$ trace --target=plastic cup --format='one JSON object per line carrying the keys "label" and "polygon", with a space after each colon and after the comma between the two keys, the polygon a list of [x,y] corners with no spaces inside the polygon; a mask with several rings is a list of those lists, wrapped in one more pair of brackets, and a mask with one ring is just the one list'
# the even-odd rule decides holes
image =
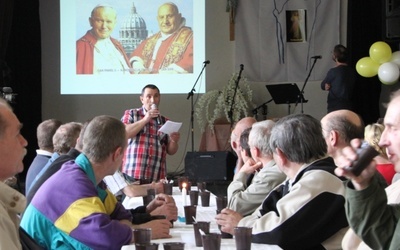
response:
{"label": "plastic cup", "polygon": [[151,229],[149,228],[138,228],[131,230],[133,231],[134,243],[137,244],[149,244],[151,240]]}
{"label": "plastic cup", "polygon": [[[191,182],[189,181],[188,180],[186,188],[188,192],[192,191],[191,190]],[[188,194],[189,194],[189,193],[188,193]]]}
{"label": "plastic cup", "polygon": [[192,190],[189,192],[191,205],[198,205],[198,200],[199,192],[195,190]]}
{"label": "plastic cup", "polygon": [[[178,178],[178,186],[180,191],[182,191],[182,184],[185,183],[187,184],[189,180],[187,176],[182,176]],[[189,190],[188,188],[187,190]]]}
{"label": "plastic cup", "polygon": [[163,243],[163,246],[164,250],[184,250],[185,243],[181,242],[166,242],[168,243]]}
{"label": "plastic cup", "polygon": [[148,189],[147,190],[147,194],[148,196],[151,195],[155,196],[156,194],[156,190],[152,188]]}
{"label": "plastic cup", "polygon": [[194,230],[195,242],[196,246],[199,247],[203,246],[202,244],[202,240],[200,230],[201,230],[206,234],[208,234],[210,229],[210,222],[204,221],[196,221],[198,222],[194,222],[193,225]]}
{"label": "plastic cup", "polygon": [[184,210],[186,223],[187,225],[192,224],[194,223],[194,219],[192,218],[196,218],[196,214],[197,208],[196,206],[184,206]]}
{"label": "plastic cup", "polygon": [[221,210],[227,207],[227,197],[225,196],[217,196],[216,199],[217,210]]}
{"label": "plastic cup", "polygon": [[143,201],[143,205],[146,206],[156,197],[153,195],[146,195],[148,196],[144,196],[142,197]]}
{"label": "plastic cup", "polygon": [[215,233],[212,233],[208,234],[202,235],[202,239],[203,247],[204,250],[220,250],[221,244],[221,234]]}
{"label": "plastic cup", "polygon": [[173,189],[173,184],[171,183],[163,183],[164,194],[171,195],[172,195]]}
{"label": "plastic cup", "polygon": [[160,244],[154,243],[148,243],[144,244],[136,243],[135,245],[135,249],[138,250],[158,250],[158,245]]}
{"label": "plastic cup", "polygon": [[197,186],[199,191],[205,191],[206,189],[206,182],[197,182]]}
{"label": "plastic cup", "polygon": [[252,228],[248,227],[235,227],[234,229],[236,248],[238,250],[247,250],[251,249],[252,230]]}
{"label": "plastic cup", "polygon": [[203,208],[204,207],[209,207],[210,197],[210,192],[208,191],[202,191],[204,192],[200,192],[201,200]]}

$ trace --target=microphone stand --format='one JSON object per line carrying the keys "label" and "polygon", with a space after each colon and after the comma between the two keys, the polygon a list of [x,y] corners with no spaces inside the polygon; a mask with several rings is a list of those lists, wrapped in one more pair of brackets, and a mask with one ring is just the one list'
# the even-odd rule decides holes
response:
{"label": "microphone stand", "polygon": [[[303,114],[304,112],[303,107],[303,103],[306,102],[307,102],[304,98],[304,90],[309,78],[314,67],[316,63],[317,59],[320,59],[317,57],[315,57],[311,68],[310,69],[309,73],[304,83],[296,101],[295,107],[297,107],[299,101],[300,99],[301,105],[301,113]],[[290,114],[290,111],[289,112]]]}
{"label": "microphone stand", "polygon": [[236,81],[234,92],[231,104],[230,111],[229,110],[228,114],[230,121],[231,124],[230,125],[231,131],[233,127],[233,109],[235,98],[237,91],[240,79],[241,79],[241,75],[244,67],[243,64],[240,64],[240,69],[239,74]]}
{"label": "microphone stand", "polygon": [[193,96],[195,91],[195,87],[199,79],[207,65],[208,63],[209,65],[209,60],[205,61],[201,71],[193,86],[191,90],[188,94],[187,101],[190,97],[191,99],[191,115],[190,119],[191,131],[191,142],[192,152],[194,152],[194,107]]}
{"label": "microphone stand", "polygon": [[265,120],[266,118],[266,116],[268,112],[268,109],[267,104],[273,101],[273,99],[271,99],[266,102],[265,102],[254,109],[253,108],[252,112],[255,116],[256,121],[258,118],[258,110],[261,108],[263,108],[263,113],[262,113],[264,117]]}

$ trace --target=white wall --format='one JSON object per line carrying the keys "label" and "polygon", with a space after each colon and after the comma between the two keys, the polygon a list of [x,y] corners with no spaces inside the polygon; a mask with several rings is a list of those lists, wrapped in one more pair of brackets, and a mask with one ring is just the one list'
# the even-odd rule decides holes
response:
{"label": "white wall", "polygon": [[[65,122],[72,121],[82,122],[97,115],[106,114],[120,118],[125,109],[140,107],[139,95],[60,95],[59,56],[59,2],[52,0],[40,0],[42,39],[42,82],[42,107],[43,119],[58,118]],[[227,83],[232,73],[238,72],[240,61],[235,62],[234,54],[235,43],[229,40],[229,14],[225,11],[226,1],[218,0],[206,0],[206,58],[212,62],[207,66],[207,74],[206,79],[208,90],[219,89]],[[190,113],[191,109],[190,100],[187,100],[187,93],[179,95],[163,95],[160,107],[161,113],[175,121],[182,121],[184,124],[181,131],[180,149],[176,155],[168,157],[168,172],[176,171],[179,166],[181,170],[184,166],[184,158],[187,151],[191,151]],[[326,113],[326,93],[320,89],[319,82],[309,82],[304,91],[305,98],[310,101],[304,107],[304,113],[310,114],[319,119]],[[269,93],[265,87],[266,83],[252,83],[254,102],[259,105],[270,99]],[[287,105],[276,105],[271,102],[268,106],[269,112],[268,117],[280,117],[286,115],[288,111]],[[195,138],[195,152],[198,148],[201,136],[195,120],[195,128],[194,132]],[[300,105],[299,104],[294,113],[300,113]],[[192,86],[188,86],[187,92],[191,90]],[[303,83],[298,83],[300,89]],[[343,5],[348,5],[346,0]],[[346,34],[342,29],[341,33]],[[341,38],[345,42],[345,37]],[[242,0],[241,4],[246,3]]]}

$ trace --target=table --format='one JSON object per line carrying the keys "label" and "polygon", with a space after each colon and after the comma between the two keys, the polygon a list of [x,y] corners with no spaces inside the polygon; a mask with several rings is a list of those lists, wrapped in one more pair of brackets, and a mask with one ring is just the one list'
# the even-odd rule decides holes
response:
{"label": "table", "polygon": [[[185,250],[203,249],[203,247],[195,247],[193,225],[187,225],[180,219],[184,219],[184,215],[182,195],[178,188],[179,187],[173,187],[173,197],[175,200],[178,210],[178,221],[174,222],[174,227],[170,231],[172,238],[152,240],[151,242],[160,244],[158,250],[164,250],[162,243],[169,242],[185,242]],[[210,232],[215,232],[219,233],[218,227],[215,220],[216,212],[216,203],[215,196],[211,192],[210,197],[210,207],[201,207],[201,199],[199,196],[199,202],[197,208],[197,214],[196,219],[199,221],[210,221]],[[134,208],[143,204],[142,197],[134,197],[132,198],[126,197],[123,203],[124,207],[128,209]],[[234,237],[230,239],[221,239],[221,250],[234,250],[236,249]],[[282,249],[279,247],[274,245],[258,244],[252,243],[252,250],[269,250]],[[135,245],[126,245],[120,250],[135,250]],[[188,194],[187,197],[187,202],[190,206],[190,199]],[[197,190],[197,187],[192,187],[192,190]]]}

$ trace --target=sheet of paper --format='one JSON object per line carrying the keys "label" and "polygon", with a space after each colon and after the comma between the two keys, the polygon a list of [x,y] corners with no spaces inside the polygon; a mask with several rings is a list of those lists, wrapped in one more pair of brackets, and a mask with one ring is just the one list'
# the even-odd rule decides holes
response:
{"label": "sheet of paper", "polygon": [[183,123],[179,122],[167,121],[159,130],[159,131],[169,135],[174,132],[178,132],[182,124]]}

